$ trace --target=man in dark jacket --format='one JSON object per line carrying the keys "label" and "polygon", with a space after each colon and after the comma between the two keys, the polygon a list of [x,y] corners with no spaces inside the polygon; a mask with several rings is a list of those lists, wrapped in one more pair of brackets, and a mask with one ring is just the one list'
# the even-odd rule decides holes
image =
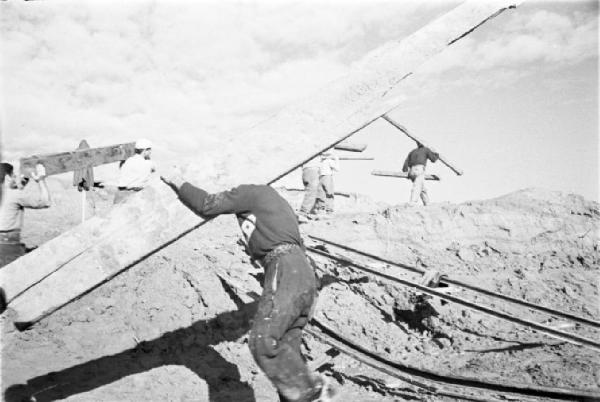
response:
{"label": "man in dark jacket", "polygon": [[423,205],[427,205],[429,202],[427,191],[425,187],[425,170],[427,161],[436,162],[439,157],[439,154],[434,152],[420,143],[417,143],[417,147],[409,153],[405,161],[402,169],[404,172],[408,172],[408,177],[413,183],[410,198],[410,203],[416,205],[418,202],[419,196],[422,201]]}
{"label": "man in dark jacket", "polygon": [[325,394],[329,391],[324,377],[311,375],[300,350],[302,331],[307,323],[316,299],[317,289],[315,272],[307,258],[299,231],[297,218],[291,206],[271,187],[264,185],[241,185],[230,190],[211,194],[187,182],[176,171],[160,178],[174,189],[182,203],[202,217],[209,218],[222,214],[235,214],[241,227],[248,254],[255,260],[259,261],[265,270],[264,288],[249,336],[249,347],[257,363],[276,387],[282,401],[327,401]]}

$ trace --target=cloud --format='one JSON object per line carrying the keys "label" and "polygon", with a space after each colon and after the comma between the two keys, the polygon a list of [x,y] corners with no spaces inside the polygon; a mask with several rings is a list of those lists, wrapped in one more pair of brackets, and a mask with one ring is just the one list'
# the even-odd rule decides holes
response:
{"label": "cloud", "polygon": [[[439,3],[425,7],[416,2],[399,7],[390,2],[314,3],[302,1],[281,3],[181,2],[77,2],[55,0],[51,2],[1,3],[3,103],[6,116],[3,133],[4,152],[12,155],[54,152],[70,149],[84,137],[93,145],[131,141],[140,136],[148,137],[166,152],[193,155],[208,147],[214,147],[224,135],[234,135],[346,72],[351,62],[390,36],[398,36],[400,31],[422,23],[418,11],[433,14],[439,12]],[[404,16],[404,24],[395,23],[390,17]]]}
{"label": "cloud", "polygon": [[[541,68],[548,72],[568,68],[584,61],[598,59],[598,21],[594,12],[583,13],[578,10],[561,9],[560,12],[544,9],[549,3],[533,2],[534,7],[520,8],[496,19],[505,18],[497,23],[484,26],[452,46],[420,67],[407,86],[413,96],[432,96],[444,88],[460,87],[465,88],[474,88],[480,91],[511,86],[521,79],[539,74]],[[568,85],[568,82],[555,82],[548,82],[548,86],[557,89],[557,85]]]}
{"label": "cloud", "polygon": [[[207,148],[217,148],[224,139],[237,139],[244,129],[266,118],[280,108],[306,96],[316,89],[344,74],[368,52],[390,40],[399,40],[455,5],[446,1],[434,2],[266,2],[111,2],[54,0],[50,2],[0,2],[2,62],[3,150],[11,155],[56,152],[76,147],[81,138],[86,138],[92,146],[132,141],[139,137],[149,137],[162,151],[154,155],[195,157]],[[512,80],[525,70],[520,67],[537,63],[574,63],[595,53],[597,21],[588,14],[566,14],[540,10],[522,16],[518,13],[479,36],[465,38],[422,69],[432,91],[443,75],[454,74],[457,84],[468,79],[458,71],[496,70],[503,80]]]}

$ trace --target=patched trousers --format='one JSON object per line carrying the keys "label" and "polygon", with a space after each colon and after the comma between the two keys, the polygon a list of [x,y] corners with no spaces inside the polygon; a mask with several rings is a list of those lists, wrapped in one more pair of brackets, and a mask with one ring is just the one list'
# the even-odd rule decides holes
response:
{"label": "patched trousers", "polygon": [[317,196],[319,185],[319,167],[307,167],[303,168],[302,175],[302,179],[304,186],[305,191],[303,200],[302,204],[300,208],[300,212],[307,213],[312,212]]}
{"label": "patched trousers", "polygon": [[315,273],[307,258],[303,249],[296,245],[283,245],[275,249],[276,254],[271,258],[266,257],[263,263],[265,270],[264,288],[249,336],[249,347],[256,362],[276,388],[282,401],[309,401],[315,392],[316,383],[308,368],[300,349],[303,329],[309,321],[316,300],[317,290]]}
{"label": "patched trousers", "polygon": [[317,200],[315,205],[315,209],[324,208],[326,212],[334,212],[334,184],[333,175],[323,175],[319,177],[319,184],[317,196]]}
{"label": "patched trousers", "polygon": [[410,198],[410,204],[418,204],[420,198],[423,203],[423,205],[427,205],[429,201],[427,191],[425,187],[425,165],[415,165],[410,168],[408,175],[409,179],[413,182]]}

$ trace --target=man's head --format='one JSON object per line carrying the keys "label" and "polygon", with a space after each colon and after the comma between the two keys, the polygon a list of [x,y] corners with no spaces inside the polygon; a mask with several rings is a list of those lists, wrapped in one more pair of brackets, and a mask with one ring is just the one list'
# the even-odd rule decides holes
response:
{"label": "man's head", "polygon": [[142,155],[145,159],[150,159],[151,154],[151,150],[153,145],[149,140],[145,139],[141,138],[143,139],[138,139],[135,144],[135,152]]}
{"label": "man's head", "polygon": [[14,168],[12,164],[4,162],[0,163],[0,183],[4,184],[5,180],[6,180],[9,186],[12,188],[16,187],[16,177],[14,172]]}

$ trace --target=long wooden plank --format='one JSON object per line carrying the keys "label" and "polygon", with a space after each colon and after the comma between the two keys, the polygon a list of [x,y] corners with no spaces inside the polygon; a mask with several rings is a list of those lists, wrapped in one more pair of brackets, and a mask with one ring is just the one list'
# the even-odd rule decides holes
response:
{"label": "long wooden plank", "polygon": [[[344,192],[340,191],[336,191],[335,190],[334,195],[341,196],[348,198],[351,197],[351,193]],[[283,188],[287,191],[300,192],[304,192],[305,190],[301,188],[295,188],[285,187]]]}
{"label": "long wooden plank", "polygon": [[362,152],[367,148],[367,144],[359,143],[355,143],[347,141],[343,141],[345,142],[338,144],[333,148],[337,150],[342,150],[352,152]]}
{"label": "long wooden plank", "polygon": [[43,164],[46,170],[46,175],[53,175],[101,165],[127,159],[134,154],[134,147],[135,143],[126,143],[102,147],[78,150],[51,154],[35,155],[20,159],[20,170],[25,174],[35,170],[35,165],[39,163]]}
{"label": "long wooden plank", "polygon": [[373,160],[376,158],[372,157],[339,157],[339,160]]}
{"label": "long wooden plank", "polygon": [[[395,171],[387,171],[375,170],[370,173],[375,176],[383,176],[390,177],[403,178],[408,179],[408,174],[407,172]],[[425,177],[426,180],[433,180],[440,181],[440,177],[436,175],[427,174]]]}
{"label": "long wooden plank", "polygon": [[[464,3],[400,42],[389,43],[371,53],[346,76],[333,82],[307,99],[283,110],[268,120],[244,132],[238,139],[244,143],[244,154],[239,153],[239,146],[223,147],[214,153],[201,155],[205,165],[191,176],[192,180],[209,191],[224,189],[240,183],[271,183],[284,176],[315,156],[343,141],[396,106],[386,96],[425,61],[515,2],[505,0],[483,2],[473,1]],[[134,195],[95,224],[101,228],[94,231],[88,220],[78,230],[78,235],[93,243],[85,250],[74,248],[62,252],[63,243],[72,235],[70,231],[50,241],[28,255],[30,271],[23,270],[23,259],[18,260],[0,270],[0,286],[4,289],[12,276],[27,272],[29,285],[21,283],[26,289],[7,289],[9,293],[17,295],[9,304],[15,311],[19,322],[32,323],[49,314],[76,297],[98,285],[202,224],[202,219],[192,215],[174,196],[171,190],[159,181],[154,181],[144,190]],[[42,259],[51,246],[60,253],[47,262]],[[116,222],[121,222],[120,229],[113,233],[104,229]]]}
{"label": "long wooden plank", "polygon": [[[398,129],[410,138],[414,140],[415,142],[420,143],[427,147],[431,149],[423,140],[417,137],[413,134],[409,132],[406,128],[392,119],[387,115],[383,115],[382,118]],[[458,175],[462,175],[463,171],[452,164],[444,157],[440,154],[438,159]]]}

